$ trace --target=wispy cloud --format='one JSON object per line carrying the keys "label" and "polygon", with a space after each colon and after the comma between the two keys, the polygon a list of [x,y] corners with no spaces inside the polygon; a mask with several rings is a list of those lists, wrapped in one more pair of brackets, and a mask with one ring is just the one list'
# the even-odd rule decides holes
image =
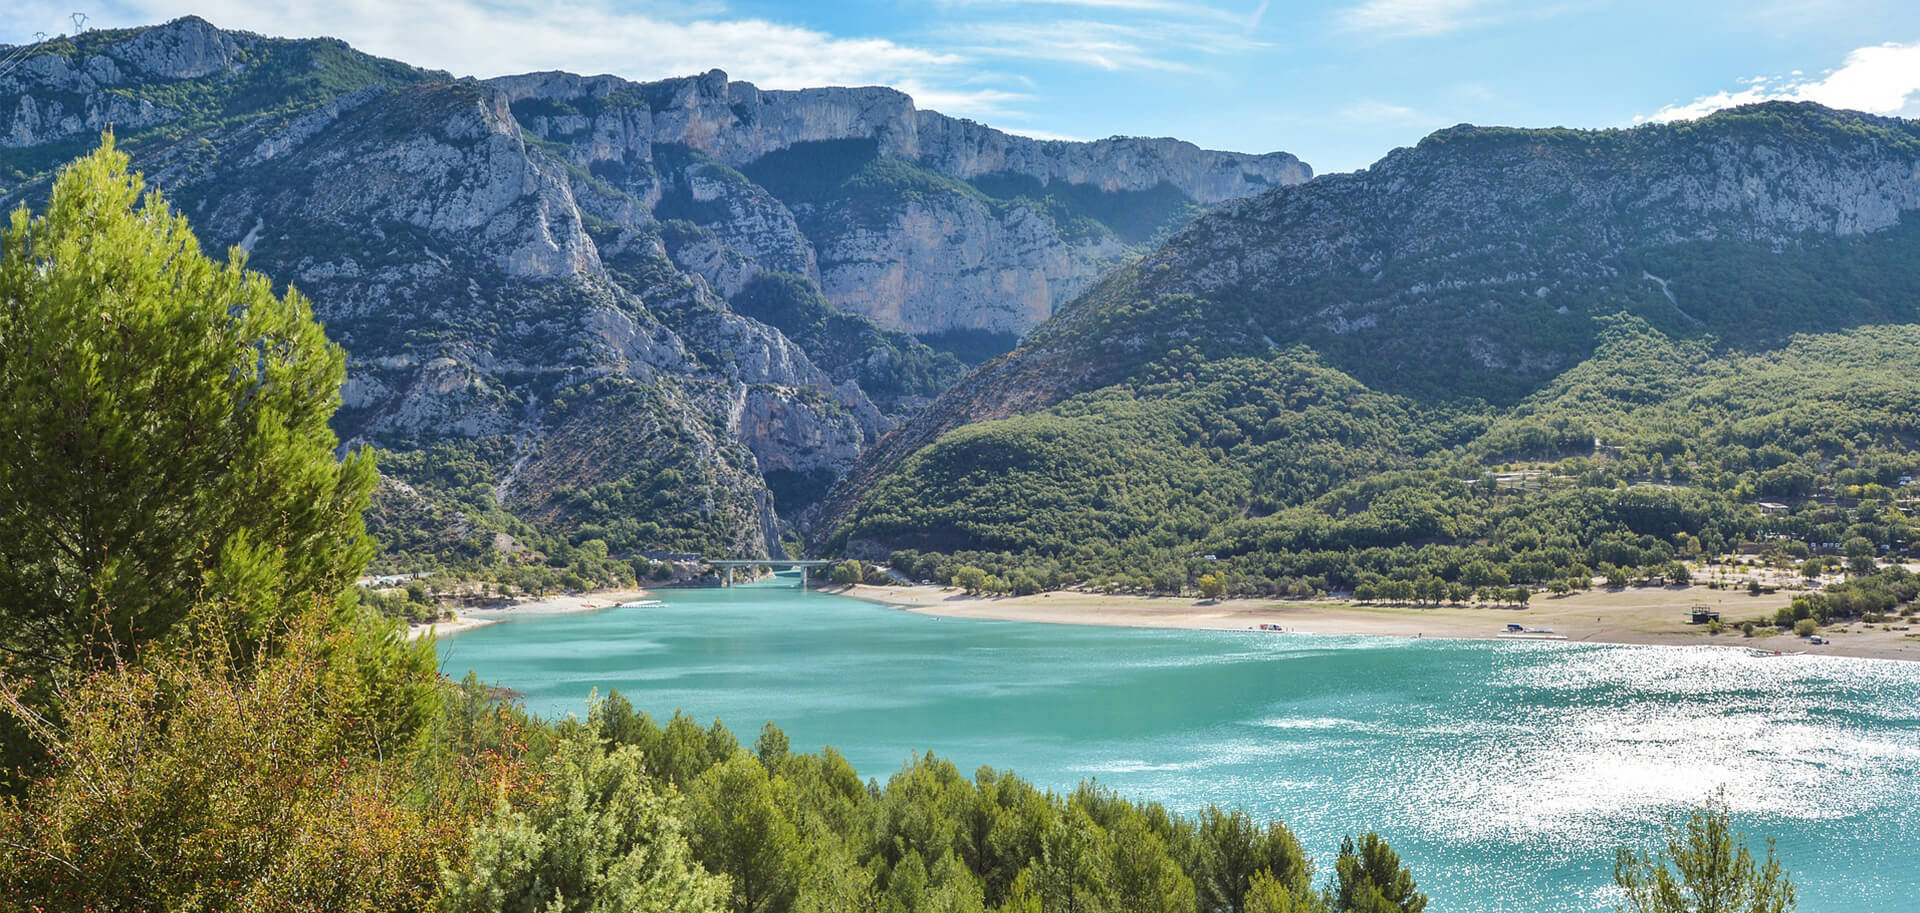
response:
{"label": "wispy cloud", "polygon": [[936,44],[969,56],[1074,65],[1107,72],[1134,71],[1194,73],[1204,70],[1209,60],[1268,47],[1252,37],[1269,5],[1262,0],[1249,11],[1241,2],[1233,10],[1206,3],[1163,0],[943,0],[942,6],[967,10],[970,15],[953,18],[932,36]]}
{"label": "wispy cloud", "polygon": [[1001,57],[1074,64],[1105,71],[1195,72],[1205,58],[1251,50],[1261,45],[1239,32],[1198,29],[1172,24],[1125,24],[1085,19],[1051,21],[1039,24],[1022,22],[977,23],[954,29],[957,52],[981,58]]}
{"label": "wispy cloud", "polygon": [[1484,16],[1487,0],[1368,0],[1358,5],[1339,11],[1336,20],[1339,25],[1351,31],[1371,33],[1389,37],[1433,35],[1454,31],[1475,23]]}
{"label": "wispy cloud", "polygon": [[1261,0],[1245,20],[1245,30],[1249,33],[1259,28],[1270,6],[1270,0]]}
{"label": "wispy cloud", "polygon": [[971,42],[961,46],[964,54],[985,57],[1002,57],[1072,63],[1107,71],[1132,70],[1185,71],[1191,68],[1183,62],[1160,56],[1137,39],[1130,28],[1107,23],[1081,20],[1049,23],[1044,30],[1022,23],[996,23],[971,25],[964,28],[964,39]]}
{"label": "wispy cloud", "polygon": [[1920,113],[1911,110],[1920,94],[1920,42],[1909,44],[1892,43],[1858,48],[1848,54],[1841,66],[1811,80],[1798,71],[1779,77],[1752,77],[1741,81],[1744,87],[1700,96],[1688,102],[1668,105],[1650,114],[1635,117],[1635,123],[1679,121],[1697,118],[1728,107],[1774,100],[1805,101],[1877,114]]}
{"label": "wispy cloud", "polygon": [[1358,4],[1338,10],[1334,15],[1334,25],[1339,30],[1383,39],[1432,37],[1470,29],[1548,20],[1604,4],[1607,0],[1364,0]]}
{"label": "wispy cloud", "polygon": [[1340,109],[1335,115],[1342,121],[1358,124],[1422,124],[1431,122],[1432,118],[1416,108],[1368,99],[1364,99]]}
{"label": "wispy cloud", "polygon": [[1075,8],[1083,10],[1100,10],[1154,13],[1190,19],[1212,19],[1224,21],[1238,21],[1239,17],[1229,11],[1203,3],[1185,2],[1178,0],[944,0],[943,5],[951,7],[1053,8]]}

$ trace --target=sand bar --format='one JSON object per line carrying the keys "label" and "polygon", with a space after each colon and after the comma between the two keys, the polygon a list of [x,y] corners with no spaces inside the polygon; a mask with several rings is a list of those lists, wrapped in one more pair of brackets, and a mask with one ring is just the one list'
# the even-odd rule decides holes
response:
{"label": "sand bar", "polygon": [[[1881,659],[1920,660],[1920,628],[1903,619],[1884,626],[1853,623],[1821,631],[1831,644],[1816,645],[1788,633],[1746,637],[1735,626],[1739,621],[1771,615],[1792,598],[1790,592],[1749,597],[1744,590],[1716,590],[1703,586],[1596,590],[1559,597],[1537,593],[1525,608],[1375,606],[1340,600],[1303,601],[1258,599],[1199,600],[1188,597],[1155,597],[1066,591],[1015,597],[973,597],[957,589],[932,586],[859,586],[842,589],[844,595],[899,607],[915,613],[947,617],[1047,623],[1188,629],[1247,630],[1271,623],[1295,633],[1496,640],[1511,622],[1565,636],[1568,642],[1675,645],[1714,645]],[[1702,604],[1721,614],[1728,627],[1719,635],[1709,635],[1705,626],[1686,623],[1690,607]]]}
{"label": "sand bar", "polygon": [[508,604],[473,605],[455,607],[452,621],[410,625],[408,638],[413,639],[429,633],[443,637],[502,621],[510,618],[568,614],[599,611],[650,597],[648,591],[632,588],[620,588],[540,598],[530,598]]}

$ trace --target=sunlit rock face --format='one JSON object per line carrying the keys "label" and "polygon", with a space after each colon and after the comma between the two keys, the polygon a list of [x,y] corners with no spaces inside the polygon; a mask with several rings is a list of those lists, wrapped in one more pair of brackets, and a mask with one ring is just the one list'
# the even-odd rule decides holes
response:
{"label": "sunlit rock face", "polygon": [[[1045,195],[1068,196],[1085,208],[1121,207],[1144,195],[1169,212],[1150,229],[1172,228],[1203,207],[1308,180],[1312,170],[1292,155],[1216,152],[1173,139],[1114,138],[1091,142],[1038,141],[915,107],[908,95],[882,87],[764,91],[715,70],[698,77],[637,85],[614,77],[543,73],[489,80],[510,98],[525,127],[543,139],[565,145],[575,164],[676,215],[685,215],[761,268],[803,273],[817,279],[835,306],[871,317],[885,327],[916,333],[961,329],[1024,333],[1087,287],[1099,273],[1137,253],[1151,231],[1107,225],[1070,205],[1046,205]],[[677,258],[701,264],[703,273],[720,288],[739,283],[739,265],[702,250]],[[876,160],[904,166],[863,174],[859,168]],[[769,170],[768,188],[754,182]]]}

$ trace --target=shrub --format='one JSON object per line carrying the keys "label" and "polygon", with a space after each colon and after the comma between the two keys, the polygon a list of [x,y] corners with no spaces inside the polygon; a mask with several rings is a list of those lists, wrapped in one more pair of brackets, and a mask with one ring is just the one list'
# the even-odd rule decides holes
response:
{"label": "shrub", "polygon": [[866,574],[865,567],[856,559],[847,559],[833,565],[830,575],[831,582],[836,585],[845,586],[861,583]]}

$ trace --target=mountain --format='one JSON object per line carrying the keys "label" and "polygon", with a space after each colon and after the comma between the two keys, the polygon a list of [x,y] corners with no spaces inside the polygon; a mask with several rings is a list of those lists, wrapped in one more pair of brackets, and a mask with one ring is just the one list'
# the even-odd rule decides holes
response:
{"label": "mountain", "polygon": [[[1311,178],[1311,170],[1292,155],[1220,153],[1169,139],[1115,138],[1086,143],[1033,140],[914,107],[908,95],[886,88],[763,91],[716,70],[699,77],[638,85],[614,78],[545,73],[490,80],[510,98],[516,118],[540,139],[564,147],[568,161],[633,198],[648,201],[662,218],[682,218],[749,259],[816,280],[836,307],[915,334],[959,330],[1024,333],[1143,243],[1207,206]],[[692,238],[675,258],[729,296],[742,280],[739,267]]]}
{"label": "mountain", "polygon": [[[1912,423],[1893,408],[1920,377],[1911,353],[1919,311],[1920,125],[1803,104],[1766,104],[1722,112],[1695,122],[1601,131],[1452,127],[1357,173],[1328,175],[1215,208],[1144,258],[1118,267],[1005,356],[987,364],[865,453],[822,510],[832,546],[877,557],[898,549],[961,553],[1004,570],[1042,568],[1077,579],[1234,554],[1239,574],[1350,586],[1365,574],[1421,567],[1428,547],[1513,561],[1502,522],[1557,543],[1556,574],[1597,565],[1596,540],[1650,536],[1672,554],[1675,534],[1710,532],[1720,545],[1760,531],[1753,496],[1801,499],[1867,484],[1891,486],[1914,471]],[[1462,502],[1474,478],[1518,464],[1570,488],[1514,495],[1521,506]],[[1852,517],[1825,520],[1824,534],[1904,545],[1905,526]],[[1391,562],[1332,558],[1366,548],[1402,549]],[[1613,485],[1661,485],[1618,501]],[[1641,541],[1636,558],[1661,551]]]}
{"label": "mountain", "polygon": [[343,438],[383,448],[384,482],[372,518],[390,566],[483,565],[508,557],[527,564],[585,567],[659,548],[763,554],[866,446],[964,374],[962,362],[912,336],[917,332],[971,357],[1003,349],[1109,266],[1126,261],[1209,205],[1311,177],[1293,156],[1211,152],[1174,140],[1035,141],[915,108],[908,96],[883,88],[762,91],[718,73],[654,83],[546,72],[476,82],[364,55],[335,40],[290,40],[222,30],[192,16],[152,28],[86,32],[32,46],[0,79],[0,196],[9,206],[44,196],[52,171],[112,129],[137,166],[186,213],[206,246],[244,248],[253,267],[302,291],[351,361],[338,425]]}

